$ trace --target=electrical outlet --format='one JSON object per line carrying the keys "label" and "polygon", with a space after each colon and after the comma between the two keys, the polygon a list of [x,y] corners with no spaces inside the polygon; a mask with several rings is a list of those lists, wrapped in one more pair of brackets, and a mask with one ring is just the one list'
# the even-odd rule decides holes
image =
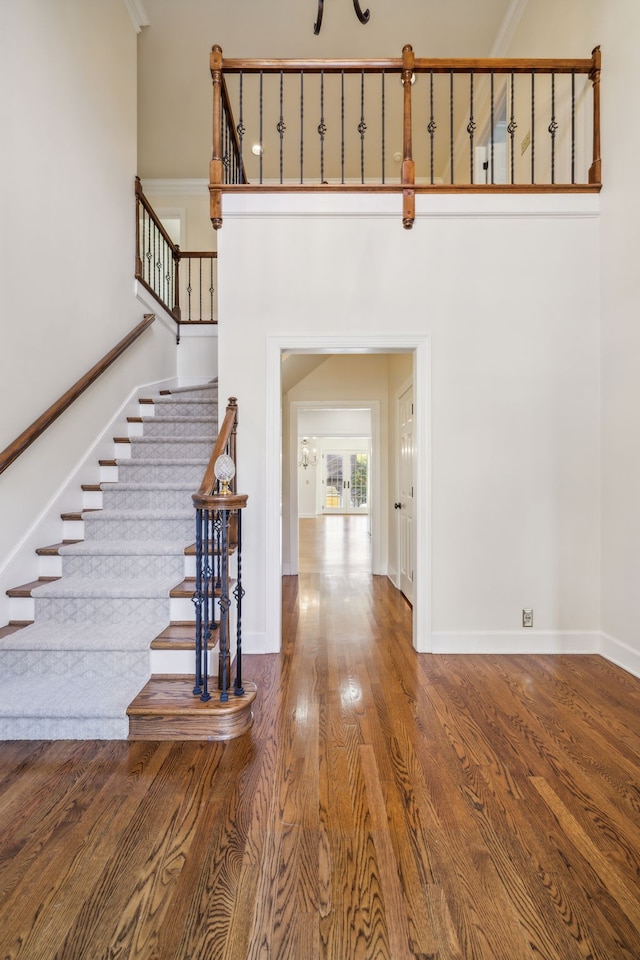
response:
{"label": "electrical outlet", "polygon": [[522,626],[525,628],[529,628],[533,627],[533,608],[523,608],[522,613]]}

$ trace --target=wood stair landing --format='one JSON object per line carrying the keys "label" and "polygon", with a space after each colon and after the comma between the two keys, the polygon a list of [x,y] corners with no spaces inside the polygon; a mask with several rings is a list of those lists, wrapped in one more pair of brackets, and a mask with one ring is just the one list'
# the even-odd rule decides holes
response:
{"label": "wood stair landing", "polygon": [[257,693],[256,685],[251,681],[244,681],[244,695],[236,696],[231,689],[227,703],[220,703],[217,683],[211,682],[211,700],[205,703],[193,694],[193,678],[181,676],[153,675],[126,710],[129,720],[129,740],[155,740],[159,741],[188,740],[222,741],[239,737],[250,729],[253,723],[252,705]]}

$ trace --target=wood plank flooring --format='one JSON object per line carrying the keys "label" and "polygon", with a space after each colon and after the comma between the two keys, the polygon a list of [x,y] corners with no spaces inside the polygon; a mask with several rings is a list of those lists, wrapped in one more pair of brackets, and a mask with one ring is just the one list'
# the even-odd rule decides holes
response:
{"label": "wood plank flooring", "polygon": [[[322,562],[323,551],[339,556],[335,538],[327,527],[300,540],[308,572],[284,579],[284,641],[282,654],[246,658],[245,675],[258,684],[254,728],[241,738],[224,743],[84,742],[7,742],[0,744],[0,958],[31,960],[428,960],[638,960],[640,956],[640,682],[597,656],[418,656],[410,645],[410,607],[385,579],[368,575],[366,563]],[[360,536],[349,518],[334,518],[337,538]]]}

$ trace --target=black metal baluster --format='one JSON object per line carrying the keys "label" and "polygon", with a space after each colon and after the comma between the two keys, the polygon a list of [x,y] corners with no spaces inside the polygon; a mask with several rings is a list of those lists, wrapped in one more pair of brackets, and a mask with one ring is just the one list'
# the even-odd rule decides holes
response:
{"label": "black metal baluster", "polygon": [[495,117],[494,76],[494,72],[492,69],[490,76],[490,158],[491,184],[495,184],[495,137],[494,133],[495,127]]}
{"label": "black metal baluster", "polygon": [[304,146],[304,74],[302,70],[300,73],[300,183],[304,183],[303,172]]}
{"label": "black metal baluster", "polygon": [[229,635],[229,607],[230,603],[228,593],[228,545],[227,541],[228,525],[228,511],[224,508],[221,512],[221,566],[222,580],[219,599],[220,613],[220,642],[219,651],[221,660],[220,679],[220,702],[228,702],[228,693],[227,658]]}
{"label": "black metal baluster", "polygon": [[476,123],[474,117],[474,76],[473,72],[470,72],[470,119],[467,126],[467,130],[470,140],[470,183],[474,184],[474,134],[476,127]]}
{"label": "black metal baluster", "polygon": [[320,100],[320,122],[317,129],[320,139],[320,182],[324,183],[324,140],[327,130],[324,117],[324,71],[321,71]]}
{"label": "black metal baluster", "polygon": [[430,89],[429,93],[430,103],[430,117],[427,129],[430,139],[430,182],[433,186],[434,180],[434,139],[437,126],[434,116],[434,101],[433,78],[433,71],[430,71]]}
{"label": "black metal baluster", "polygon": [[453,92],[454,76],[453,71],[450,71],[450,170],[451,184],[454,184],[454,113]]}
{"label": "black metal baluster", "polygon": [[191,257],[188,258],[187,297],[187,316],[189,322],[192,318],[191,305],[191,296],[192,292],[191,273],[191,269],[192,259]]}
{"label": "black metal baluster", "polygon": [[203,293],[202,262],[202,258],[198,258],[198,271],[199,293],[199,316],[198,320],[201,321],[203,317]]}
{"label": "black metal baluster", "polygon": [[382,175],[381,179],[383,184],[385,183],[385,102],[385,71],[382,69],[381,76],[381,156]]}
{"label": "black metal baluster", "polygon": [[239,140],[239,159],[240,175],[238,178],[238,182],[242,176],[243,164],[243,141],[246,130],[243,119],[243,72],[240,70],[239,79],[239,121],[237,127],[237,132]]}
{"label": "black metal baluster", "polygon": [[212,592],[211,588],[210,565],[209,559],[211,546],[210,537],[211,511],[207,509],[204,513],[205,518],[202,548],[203,552],[202,573],[202,587],[205,617],[203,639],[202,637],[201,693],[200,698],[204,703],[211,699],[208,680],[208,655],[211,632],[210,600]]}
{"label": "black metal baluster", "polygon": [[259,76],[259,143],[260,147],[259,162],[259,183],[263,184],[263,72],[261,69]]}
{"label": "black metal baluster", "polygon": [[510,178],[511,184],[514,184],[515,170],[515,155],[514,151],[515,133],[517,126],[514,113],[514,74],[512,71],[511,75],[510,86],[511,104],[510,121],[507,128],[510,138],[511,175]]}
{"label": "black metal baluster", "polygon": [[555,112],[555,73],[552,73],[551,78],[551,120],[548,128],[551,138],[551,183],[555,185],[555,139],[558,127]]}
{"label": "black metal baluster", "polygon": [[245,693],[242,684],[242,600],[245,594],[242,584],[242,511],[240,508],[236,513],[237,521],[237,578],[236,585],[233,592],[236,603],[237,619],[236,642],[236,676],[234,686],[234,691],[236,696],[241,696]]}
{"label": "black metal baluster", "polygon": [[203,509],[196,509],[196,581],[195,590],[192,600],[194,604],[196,621],[195,632],[195,681],[193,691],[194,696],[199,696],[202,691],[202,642],[203,638],[202,611],[203,598],[202,591],[202,539]]}
{"label": "black metal baluster", "polygon": [[361,152],[361,183],[364,184],[365,178],[364,155],[364,143],[367,126],[364,113],[365,93],[364,94],[365,77],[364,70],[361,73],[361,113],[360,122],[358,126],[358,131],[360,135],[361,145],[360,154]]}
{"label": "black metal baluster", "polygon": [[575,78],[576,76],[574,71],[572,71],[571,78],[571,183],[575,184]]}
{"label": "black metal baluster", "polygon": [[213,320],[214,318],[214,270],[213,272],[214,259],[212,256],[209,260],[210,266],[210,284],[209,288],[210,298],[210,319]]}
{"label": "black metal baluster", "polygon": [[277,125],[277,130],[280,139],[279,144],[279,161],[280,183],[283,184],[283,139],[286,128],[283,116],[283,71],[280,71],[280,112],[279,121]]}
{"label": "black metal baluster", "polygon": [[344,174],[345,152],[345,107],[344,84],[344,71],[341,71],[341,183],[344,184],[345,180]]}
{"label": "black metal baluster", "polygon": [[531,79],[531,183],[535,184],[535,74],[532,70]]}

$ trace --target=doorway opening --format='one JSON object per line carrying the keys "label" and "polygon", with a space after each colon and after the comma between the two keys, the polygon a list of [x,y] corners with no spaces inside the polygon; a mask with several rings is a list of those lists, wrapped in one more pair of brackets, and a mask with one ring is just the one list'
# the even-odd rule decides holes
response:
{"label": "doorway opening", "polygon": [[[270,556],[280,556],[281,564],[269,567],[267,595],[267,619],[280,637],[281,617],[282,575],[297,573],[298,551],[297,463],[299,439],[306,437],[313,448],[312,431],[298,433],[296,404],[309,406],[321,401],[326,406],[341,406],[332,398],[357,395],[358,399],[340,401],[343,406],[363,406],[360,374],[354,361],[398,362],[397,355],[404,354],[411,370],[416,408],[420,412],[415,421],[415,489],[420,492],[415,499],[413,639],[416,650],[431,650],[430,611],[429,521],[430,485],[428,450],[430,410],[429,399],[430,341],[426,333],[396,336],[269,336],[267,344],[267,481],[265,493],[268,506],[267,547]],[[396,517],[394,507],[397,478],[387,462],[396,422],[397,394],[386,371],[377,381],[378,388],[384,391],[384,402],[378,397],[367,402],[373,410],[368,502],[371,530],[371,568],[373,573],[387,576],[398,586],[397,560],[393,559]],[[340,365],[344,375],[333,377],[333,389],[329,395],[316,392],[320,379],[319,369],[324,363],[329,381]],[[300,380],[291,381],[289,357],[294,357],[293,366],[305,367],[305,393],[293,389]]]}

